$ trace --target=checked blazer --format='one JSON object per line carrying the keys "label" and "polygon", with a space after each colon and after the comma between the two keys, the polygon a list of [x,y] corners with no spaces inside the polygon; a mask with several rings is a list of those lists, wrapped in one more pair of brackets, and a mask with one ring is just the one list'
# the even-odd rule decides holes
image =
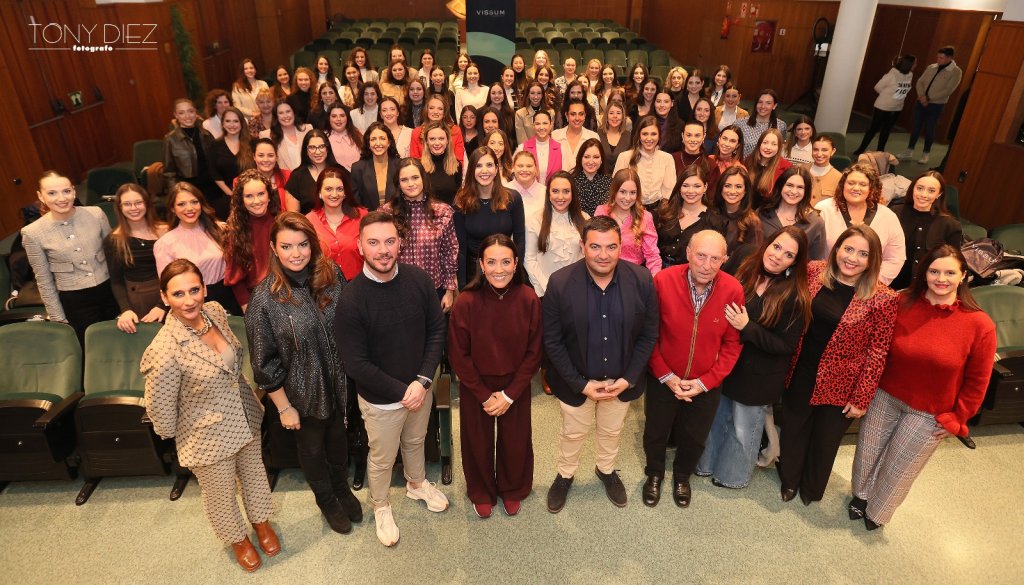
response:
{"label": "checked blazer", "polygon": [[209,465],[232,456],[258,436],[264,410],[241,373],[244,356],[241,344],[230,328],[225,310],[217,302],[206,302],[204,308],[212,323],[232,347],[236,356],[234,367],[228,368],[220,355],[171,315],[144,353],[141,363],[141,371],[145,376],[145,406],[156,433],[162,437],[176,439],[178,457],[181,465],[188,467]]}

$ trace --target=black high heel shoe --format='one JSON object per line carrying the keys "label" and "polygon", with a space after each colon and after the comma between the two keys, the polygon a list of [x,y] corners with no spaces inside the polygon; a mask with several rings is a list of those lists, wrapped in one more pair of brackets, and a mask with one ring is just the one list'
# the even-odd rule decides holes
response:
{"label": "black high heel shoe", "polygon": [[882,525],[880,525],[871,520],[865,513],[864,520],[865,526],[868,531],[872,531],[882,527]]}
{"label": "black high heel shoe", "polygon": [[797,493],[796,489],[782,488],[780,494],[781,492],[781,498],[783,502],[788,502],[795,498]]}
{"label": "black high heel shoe", "polygon": [[867,503],[864,499],[854,496],[848,504],[848,514],[850,520],[858,520],[866,517],[866,509]]}

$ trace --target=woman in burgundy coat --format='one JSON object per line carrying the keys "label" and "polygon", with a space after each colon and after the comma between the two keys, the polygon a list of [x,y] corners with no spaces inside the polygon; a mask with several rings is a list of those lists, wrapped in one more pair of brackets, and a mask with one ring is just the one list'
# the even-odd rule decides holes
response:
{"label": "woman in burgundy coat", "polygon": [[[481,245],[480,271],[459,296],[452,311],[449,333],[449,360],[463,390],[460,415],[462,461],[469,497],[478,516],[488,518],[500,495],[506,515],[512,516],[519,512],[521,501],[531,492],[534,460],[531,435],[531,379],[540,367],[542,335],[541,303],[530,287],[522,283],[522,271],[518,269],[519,255],[511,238],[502,233],[485,237]],[[497,426],[497,442],[495,451],[495,426]]]}

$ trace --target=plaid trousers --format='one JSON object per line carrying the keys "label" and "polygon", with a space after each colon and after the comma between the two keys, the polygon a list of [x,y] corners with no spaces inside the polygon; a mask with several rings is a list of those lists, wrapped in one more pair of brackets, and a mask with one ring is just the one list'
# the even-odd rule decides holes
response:
{"label": "plaid trousers", "polygon": [[887,524],[897,508],[905,499],[913,483],[935,450],[942,440],[932,434],[938,427],[934,415],[914,409],[879,388],[861,424],[853,467],[852,487],[854,495],[867,501],[867,516],[873,521],[881,525]]}

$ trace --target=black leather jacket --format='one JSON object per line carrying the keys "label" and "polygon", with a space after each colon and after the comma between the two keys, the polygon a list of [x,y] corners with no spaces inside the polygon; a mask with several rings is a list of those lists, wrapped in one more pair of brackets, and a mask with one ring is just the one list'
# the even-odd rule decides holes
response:
{"label": "black leather jacket", "polygon": [[347,396],[346,375],[338,357],[334,339],[331,333],[338,301],[346,281],[339,268],[334,266],[338,282],[327,292],[332,301],[322,310],[318,310],[309,288],[291,282],[293,302],[281,302],[272,296],[271,287],[276,278],[269,274],[254,290],[245,315],[246,330],[255,382],[261,390],[269,392],[284,388],[291,404],[302,417],[328,419],[333,412],[345,417]]}

